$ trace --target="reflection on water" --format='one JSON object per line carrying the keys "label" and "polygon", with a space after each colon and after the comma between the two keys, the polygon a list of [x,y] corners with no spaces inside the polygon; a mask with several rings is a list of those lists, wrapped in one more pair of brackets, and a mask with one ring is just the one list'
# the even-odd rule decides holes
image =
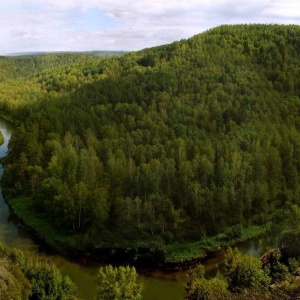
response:
{"label": "reflection on water", "polygon": [[239,246],[240,251],[243,253],[251,255],[256,257],[260,257],[263,253],[265,249],[265,244],[264,244],[262,239],[255,239],[257,240],[252,240],[242,244],[242,245]]}
{"label": "reflection on water", "polygon": [[179,284],[179,282],[177,281],[169,281],[164,279],[153,277],[141,277],[141,279],[143,290],[143,300],[166,299],[180,299],[182,300],[184,297],[184,289],[183,284]]}

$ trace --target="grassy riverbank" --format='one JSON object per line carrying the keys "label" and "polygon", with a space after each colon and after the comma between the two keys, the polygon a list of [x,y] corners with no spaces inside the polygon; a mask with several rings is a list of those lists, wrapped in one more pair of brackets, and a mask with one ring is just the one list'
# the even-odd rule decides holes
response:
{"label": "grassy riverbank", "polygon": [[0,144],[1,146],[4,142],[4,138],[2,133],[0,130]]}
{"label": "grassy riverbank", "polygon": [[211,237],[205,237],[198,241],[194,242],[175,243],[171,244],[166,247],[167,253],[167,257],[166,262],[171,263],[178,264],[203,258],[209,253],[215,251],[219,250],[220,248],[227,247],[239,244],[247,241],[265,235],[269,227],[270,226],[255,226],[253,225],[246,228],[240,228],[238,233],[234,234],[234,228],[230,228],[226,231],[215,236]]}
{"label": "grassy riverbank", "polygon": [[[166,253],[166,264],[175,266],[203,259],[209,253],[217,251],[224,247],[232,246],[263,235],[267,232],[269,226],[251,226],[246,228],[236,227],[230,228],[225,232],[213,237],[205,237],[198,241],[190,242],[174,243],[170,244],[165,247]],[[57,229],[46,219],[41,215],[33,214],[33,206],[26,197],[20,197],[15,199],[12,198],[7,201],[9,205],[20,220],[28,227],[35,232],[37,238],[38,238],[45,242],[48,246],[57,251],[64,254],[87,253],[87,243],[85,237],[79,234],[75,235],[68,235]]]}
{"label": "grassy riverbank", "polygon": [[[12,209],[15,214],[28,228],[34,232],[36,237],[44,242],[51,248],[59,252],[64,254],[74,252],[76,248],[79,251],[83,251],[79,243],[76,242],[80,240],[80,237],[75,235],[69,236],[56,229],[51,224],[51,223],[41,216],[32,213],[33,211],[33,207],[27,199],[26,197],[20,197],[15,199],[9,199],[6,201]],[[81,239],[81,246],[83,243]]]}

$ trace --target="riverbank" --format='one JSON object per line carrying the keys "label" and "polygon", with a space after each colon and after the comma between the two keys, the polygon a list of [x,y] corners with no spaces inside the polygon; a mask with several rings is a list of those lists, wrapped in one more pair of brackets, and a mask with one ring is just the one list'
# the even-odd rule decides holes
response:
{"label": "riverbank", "polygon": [[27,229],[33,232],[36,238],[42,241],[53,250],[65,255],[90,257],[102,262],[117,263],[128,263],[142,267],[165,269],[169,271],[175,271],[179,269],[187,269],[196,264],[203,261],[230,246],[233,246],[265,235],[269,227],[267,226],[251,226],[247,228],[230,228],[225,232],[213,237],[205,237],[198,241],[192,242],[174,243],[158,248],[153,248],[149,249],[145,248],[92,248],[87,245],[85,236],[81,234],[77,234],[67,235],[54,228],[51,223],[41,216],[32,213],[33,207],[27,197],[9,198],[5,200],[12,210],[21,221]]}
{"label": "riverbank", "polygon": [[2,133],[0,130],[0,147],[4,142],[4,138]]}
{"label": "riverbank", "polygon": [[59,231],[54,228],[46,219],[38,216],[32,213],[33,208],[29,201],[25,201],[29,198],[24,197],[12,198],[6,197],[6,202],[16,216],[22,223],[22,224],[27,230],[32,232],[34,237],[44,243],[50,248],[55,251],[64,255],[74,255],[80,252],[83,252],[83,248],[79,247],[80,245],[76,241],[81,241],[81,245],[85,244],[84,243],[81,235],[74,235],[70,236],[63,234]]}
{"label": "riverbank", "polygon": [[203,258],[209,254],[228,247],[233,246],[257,238],[264,236],[267,232],[269,228],[268,224],[264,226],[258,226],[252,225],[246,228],[239,228],[235,234],[235,227],[230,228],[223,232],[215,236],[209,237],[205,237],[198,241],[192,242],[175,243],[171,244],[166,247],[167,253],[167,257],[166,261],[169,263],[178,264],[182,264],[198,260]]}
{"label": "riverbank", "polygon": [[8,123],[13,126],[17,126],[17,122],[9,115],[4,115],[0,113],[0,119],[6,122],[7,123]]}

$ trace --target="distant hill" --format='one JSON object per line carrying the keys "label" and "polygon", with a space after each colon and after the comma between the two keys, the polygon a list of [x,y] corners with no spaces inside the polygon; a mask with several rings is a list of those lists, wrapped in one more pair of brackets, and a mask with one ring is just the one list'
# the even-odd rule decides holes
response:
{"label": "distant hill", "polygon": [[82,53],[95,55],[108,57],[116,55],[121,55],[129,52],[127,51],[108,51],[94,50],[92,51],[66,51],[46,52],[24,52],[10,53],[5,55],[3,55],[8,57],[25,56],[40,56],[52,54],[78,54]]}
{"label": "distant hill", "polygon": [[110,57],[116,55],[122,55],[130,52],[126,51],[105,51],[95,50],[93,51],[88,51],[84,53],[87,53],[92,54],[97,56]]}
{"label": "distant hill", "polygon": [[19,71],[30,76],[2,82],[0,86],[0,109],[21,125],[11,140],[3,181],[4,189],[13,196],[25,194],[30,209],[67,234],[78,235],[85,247],[124,246],[132,247],[203,239],[220,233],[222,242],[239,238],[250,225],[276,224],[286,217],[292,204],[300,204],[300,51],[300,26],[268,25],[229,25],[215,28],[186,40],[110,58],[104,58],[83,54],[54,54],[32,58],[33,67],[19,67],[22,58],[10,58],[15,77]]}
{"label": "distant hill", "polygon": [[14,78],[27,76],[35,73],[40,72],[46,69],[57,67],[66,64],[71,64],[95,59],[98,57],[111,57],[117,55],[122,55],[126,53],[122,51],[92,51],[90,52],[31,52],[17,53],[5,56],[0,56],[0,81]]}

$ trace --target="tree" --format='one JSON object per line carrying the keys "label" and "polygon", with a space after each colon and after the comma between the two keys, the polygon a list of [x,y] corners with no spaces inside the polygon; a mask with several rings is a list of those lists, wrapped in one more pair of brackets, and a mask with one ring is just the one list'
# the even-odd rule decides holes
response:
{"label": "tree", "polygon": [[295,204],[291,206],[290,212],[290,216],[289,220],[292,228],[295,233],[300,233],[300,207],[297,205]]}
{"label": "tree", "polygon": [[215,278],[209,280],[204,277],[205,273],[204,267],[201,265],[197,265],[196,268],[188,272],[188,279],[186,285],[186,289],[185,300],[208,300],[223,299],[227,299],[229,295],[227,288],[227,284],[225,281]]}
{"label": "tree", "polygon": [[41,181],[42,174],[43,176],[43,171],[41,167],[39,166],[28,166],[26,169],[27,173],[29,174],[31,189],[31,191],[33,195],[35,194],[40,191],[39,190]]}
{"label": "tree", "polygon": [[85,216],[84,213],[87,208],[88,208],[87,201],[88,196],[89,192],[87,186],[84,182],[80,181],[78,184],[74,185],[73,190],[74,197],[76,204],[76,209],[78,214],[78,218],[77,227],[79,230],[83,227],[84,227]]}
{"label": "tree", "polygon": [[24,271],[26,278],[31,282],[32,286],[32,295],[29,300],[49,300],[65,300],[76,299],[75,296],[77,292],[77,289],[75,285],[68,276],[63,276],[55,265],[51,264],[36,263],[36,265],[30,266]]}
{"label": "tree", "polygon": [[142,299],[141,294],[141,285],[137,281],[137,275],[136,271],[134,267],[126,266],[115,267],[108,265],[109,266],[101,267],[99,270],[97,278],[97,283],[98,283],[96,300],[138,300]]}
{"label": "tree", "polygon": [[19,170],[18,170],[20,177],[21,175],[22,181],[23,186],[25,186],[26,182],[26,172],[28,161],[24,152],[22,152],[19,159]]}
{"label": "tree", "polygon": [[4,142],[4,138],[2,133],[0,130],[0,144],[1,146]]}
{"label": "tree", "polygon": [[93,192],[91,196],[91,206],[90,208],[92,216],[92,220],[95,224],[97,229],[102,229],[107,219],[108,219],[110,206],[109,207],[108,196],[108,191],[103,187],[99,188],[96,188]]}
{"label": "tree", "polygon": [[270,282],[270,279],[267,274],[262,268],[262,263],[260,259],[249,255],[242,255],[237,248],[229,248],[229,249],[226,255],[225,265],[226,267],[226,277],[228,281],[229,287],[232,291],[241,290],[248,288],[252,288],[262,290],[266,290]]}
{"label": "tree", "polygon": [[70,278],[62,275],[57,267],[51,262],[40,261],[35,263],[21,251],[15,248],[12,248],[0,242],[0,298],[4,300],[72,300],[76,300],[77,288]]}
{"label": "tree", "polygon": [[10,299],[19,300],[29,299],[29,296],[32,294],[30,282],[26,279],[23,273],[21,272],[19,267],[13,265],[9,260],[5,258],[0,258],[0,296],[2,300],[12,300]]}

